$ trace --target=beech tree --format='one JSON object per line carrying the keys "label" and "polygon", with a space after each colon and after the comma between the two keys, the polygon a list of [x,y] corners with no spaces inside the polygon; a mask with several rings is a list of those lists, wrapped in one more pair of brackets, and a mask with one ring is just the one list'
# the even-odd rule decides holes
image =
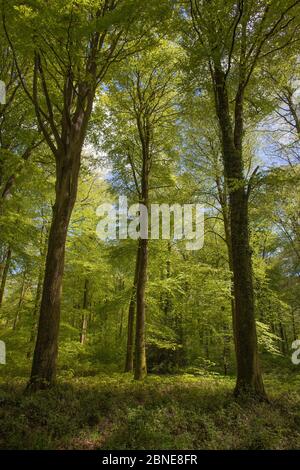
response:
{"label": "beech tree", "polygon": [[[3,21],[8,43],[14,53],[15,65],[25,93],[34,106],[39,127],[47,143],[55,158],[56,166],[56,196],[53,208],[53,217],[50,229],[37,338],[34,354],[29,388],[34,389],[51,385],[55,379],[60,311],[60,301],[67,231],[76,197],[81,155],[96,92],[112,64],[123,59],[140,43],[140,38],[129,36],[129,28],[137,18],[138,11],[136,2],[124,2],[112,0],[99,0],[91,5],[85,2],[67,2],[58,0],[47,5],[47,12],[44,11],[45,1],[39,0],[28,6],[6,5],[7,10],[3,12]],[[20,53],[24,54],[31,65],[31,86],[24,77],[18,58]],[[22,48],[22,38],[18,38],[17,33],[21,28],[28,39],[26,48]]]}
{"label": "beech tree", "polygon": [[[122,71],[111,84],[112,100],[110,107],[116,120],[112,122],[120,139],[120,147],[113,144],[109,154],[113,159],[115,154],[121,158],[121,166],[126,165],[131,177],[130,183],[139,201],[149,212],[151,196],[155,185],[155,171],[157,175],[160,164],[160,159],[164,158],[164,154],[170,143],[170,130],[178,112],[175,108],[176,100],[176,63],[178,59],[178,48],[167,42],[161,41],[154,50],[136,55]],[[147,374],[145,339],[145,316],[146,302],[145,297],[147,278],[148,254],[148,239],[149,233],[143,234],[140,229],[132,294],[129,306],[127,352],[125,371],[132,370],[133,361],[134,317],[134,305],[136,301],[135,363],[134,376],[138,381]]]}
{"label": "beech tree", "polygon": [[297,17],[299,13],[299,2],[274,0],[269,2],[249,3],[242,0],[225,2],[221,1],[214,2],[195,0],[189,0],[190,8],[188,13],[191,24],[192,55],[198,66],[202,63],[210,75],[210,85],[213,92],[217,119],[219,124],[225,175],[229,192],[229,199],[232,264],[234,280],[235,314],[234,325],[237,360],[237,381],[235,395],[249,393],[261,398],[265,398],[265,393],[258,359],[254,301],[253,280],[249,239],[248,200],[251,189],[251,180],[246,179],[244,169],[243,146],[245,110],[245,99],[255,92],[251,87],[251,81],[256,73],[259,73],[259,64],[271,54],[276,58],[279,51],[290,46],[296,40],[295,35],[299,28]]}

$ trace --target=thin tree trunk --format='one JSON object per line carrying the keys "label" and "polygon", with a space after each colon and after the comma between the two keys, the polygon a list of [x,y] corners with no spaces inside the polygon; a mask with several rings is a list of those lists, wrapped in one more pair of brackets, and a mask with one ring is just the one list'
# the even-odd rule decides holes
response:
{"label": "thin tree trunk", "polygon": [[82,321],[80,337],[80,344],[84,344],[86,340],[87,331],[88,323],[88,315],[86,309],[87,311],[88,305],[88,279],[85,279],[84,289],[83,300],[83,309],[84,311],[82,317]]}
{"label": "thin tree trunk", "polygon": [[296,327],[295,316],[295,312],[293,308],[292,311],[292,325],[293,335],[293,339],[296,340],[298,335],[297,334]]}
{"label": "thin tree trunk", "polygon": [[22,282],[21,290],[18,304],[16,313],[13,324],[13,330],[15,330],[19,321],[20,317],[20,311],[24,300],[26,289],[26,272],[24,272]]}
{"label": "thin tree trunk", "polygon": [[204,340],[204,345],[205,355],[206,359],[210,360],[210,352],[209,347],[210,343],[209,338],[210,340],[210,333],[209,329],[205,329],[205,333],[203,338]]}
{"label": "thin tree trunk", "polygon": [[[168,315],[172,309],[171,300],[169,293],[168,292],[164,295],[163,300],[163,309],[166,319],[168,318]],[[166,279],[169,279],[171,276],[171,254],[172,248],[170,240],[168,243],[168,255],[166,265]]]}
{"label": "thin tree trunk", "polygon": [[124,372],[129,372],[133,371],[133,355],[134,333],[134,319],[135,313],[136,291],[136,286],[132,288],[132,292],[129,306],[128,315],[127,339],[127,344],[125,364]]}
{"label": "thin tree trunk", "polygon": [[128,312],[128,316],[127,339],[127,344],[125,364],[124,372],[133,372],[134,344],[134,328],[135,316],[136,296],[137,282],[138,278],[139,262],[140,242],[138,240],[138,246],[136,256],[134,279]]}
{"label": "thin tree trunk", "polygon": [[0,265],[0,285],[2,280],[2,275],[4,270],[6,257],[6,253],[5,253],[1,256]]}
{"label": "thin tree trunk", "polygon": [[[145,336],[145,294],[147,279],[148,253],[148,238],[140,238],[139,243],[139,253],[138,272],[137,283],[136,306],[136,327],[135,350],[135,366],[134,377],[137,381],[143,379],[147,374]],[[141,139],[143,150],[143,162],[141,182],[141,202],[148,210],[149,202],[149,178],[150,166],[149,143],[149,128],[146,133],[146,135],[140,130]]]}
{"label": "thin tree trunk", "polygon": [[288,342],[286,333],[285,328],[280,318],[279,323],[279,332],[281,341],[280,342],[280,349],[282,354],[285,355],[288,350]]}
{"label": "thin tree trunk", "polygon": [[84,344],[86,340],[87,329],[88,325],[88,319],[86,314],[84,313],[82,317],[81,331],[80,336],[80,344]]}
{"label": "thin tree trunk", "polygon": [[1,284],[0,289],[0,308],[1,308],[3,300],[6,283],[9,269],[10,265],[12,252],[10,247],[9,246],[7,250],[6,257],[4,267],[2,274]]}
{"label": "thin tree trunk", "polygon": [[118,340],[122,340],[121,339],[123,335],[123,326],[124,312],[124,308],[122,308],[121,311],[120,325],[118,337]]}
{"label": "thin tree trunk", "polygon": [[224,375],[226,376],[228,373],[229,364],[230,350],[230,335],[228,329],[228,327],[225,323],[224,328],[224,333],[223,342],[224,340],[223,347],[223,359]]}

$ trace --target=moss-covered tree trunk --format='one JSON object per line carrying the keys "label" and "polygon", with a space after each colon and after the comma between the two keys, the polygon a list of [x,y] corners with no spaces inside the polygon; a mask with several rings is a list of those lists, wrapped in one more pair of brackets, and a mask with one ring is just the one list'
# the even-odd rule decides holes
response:
{"label": "moss-covered tree trunk", "polygon": [[240,395],[245,393],[262,398],[266,397],[259,364],[254,302],[253,278],[251,256],[251,250],[249,240],[248,201],[249,189],[244,176],[242,149],[243,129],[243,102],[244,98],[242,89],[238,91],[235,103],[234,130],[231,120],[226,78],[221,66],[215,63],[214,78],[216,89],[216,108],[221,132],[224,169],[229,192],[230,230],[234,296],[235,303],[234,308],[234,332],[237,363],[237,378],[235,394]]}

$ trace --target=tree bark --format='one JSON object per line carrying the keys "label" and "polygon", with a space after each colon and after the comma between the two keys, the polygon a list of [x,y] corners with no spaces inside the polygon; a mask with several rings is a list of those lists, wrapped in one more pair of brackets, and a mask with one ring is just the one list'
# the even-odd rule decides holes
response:
{"label": "tree bark", "polygon": [[139,265],[139,260],[140,244],[138,241],[138,246],[136,256],[135,270],[134,279],[128,312],[128,317],[127,340],[127,344],[125,364],[124,372],[133,372],[134,344],[134,327],[135,317],[136,295],[137,285]]}
{"label": "tree bark", "polygon": [[147,374],[146,358],[145,335],[145,293],[147,277],[148,253],[148,239],[141,239],[140,244],[139,265],[137,287],[137,301],[136,330],[135,353],[135,372],[134,377],[137,381],[143,379]]}
{"label": "tree bark", "polygon": [[254,298],[251,257],[251,252],[249,244],[248,213],[248,204],[243,190],[239,189],[231,194],[231,220],[232,242],[233,262],[235,305],[235,310],[236,316],[235,327],[238,375],[235,393],[237,395],[246,392],[262,397],[265,395],[263,383],[259,365],[258,355],[256,325],[255,321]]}
{"label": "tree bark", "polygon": [[79,148],[64,155],[62,154],[58,160],[57,165],[56,194],[55,203],[53,207],[53,216],[49,234],[48,247],[41,303],[37,337],[34,353],[30,380],[28,386],[29,390],[35,390],[41,388],[45,388],[54,383],[56,374],[56,364],[58,349],[58,338],[60,318],[60,307],[62,280],[64,268],[65,254],[65,247],[67,232],[72,211],[76,200],[78,179],[80,165],[81,145]]}
{"label": "tree bark", "polygon": [[[148,253],[148,238],[140,238],[139,243],[139,251],[138,274],[137,282],[136,325],[135,352],[135,366],[134,377],[137,381],[143,379],[147,374],[146,356],[145,335],[145,294],[147,279]],[[142,156],[143,162],[141,176],[141,198],[140,202],[148,209],[149,205],[149,184],[150,162],[150,135],[151,131],[147,117],[142,125],[140,119],[137,121],[142,148]]]}
{"label": "tree bark", "polygon": [[1,284],[0,289],[0,308],[1,308],[3,300],[4,293],[9,269],[11,260],[11,256],[12,252],[10,247],[9,246],[7,250],[6,257],[4,267],[2,274]]}
{"label": "tree bark", "polygon": [[243,124],[243,92],[239,90],[236,97],[235,112],[235,127],[233,131],[230,115],[229,102],[227,92],[225,75],[220,68],[216,67],[214,76],[216,87],[216,108],[221,132],[224,168],[229,191],[230,228],[235,308],[234,334],[237,363],[237,379],[235,391],[235,395],[248,394],[260,398],[266,397],[259,364],[254,302],[254,296],[251,251],[249,241],[248,200],[248,189],[244,178],[242,152]]}

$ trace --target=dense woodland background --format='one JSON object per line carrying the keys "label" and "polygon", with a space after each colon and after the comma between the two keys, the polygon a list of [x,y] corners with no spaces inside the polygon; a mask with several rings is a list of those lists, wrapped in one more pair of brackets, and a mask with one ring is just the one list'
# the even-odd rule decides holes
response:
{"label": "dense woodland background", "polygon": [[[32,0],[1,2],[0,50],[0,79],[6,84],[6,101],[0,107],[0,339],[6,343],[6,365],[0,365],[1,448],[179,448],[300,448],[299,367],[291,362],[292,344],[300,335],[300,213],[300,61],[299,54],[300,2],[291,0],[165,0],[146,2],[139,0]],[[96,233],[98,205],[106,202],[117,203],[119,195],[127,196],[129,203],[203,204],[205,208],[205,241],[202,250],[187,251],[184,240],[99,240]]]}

